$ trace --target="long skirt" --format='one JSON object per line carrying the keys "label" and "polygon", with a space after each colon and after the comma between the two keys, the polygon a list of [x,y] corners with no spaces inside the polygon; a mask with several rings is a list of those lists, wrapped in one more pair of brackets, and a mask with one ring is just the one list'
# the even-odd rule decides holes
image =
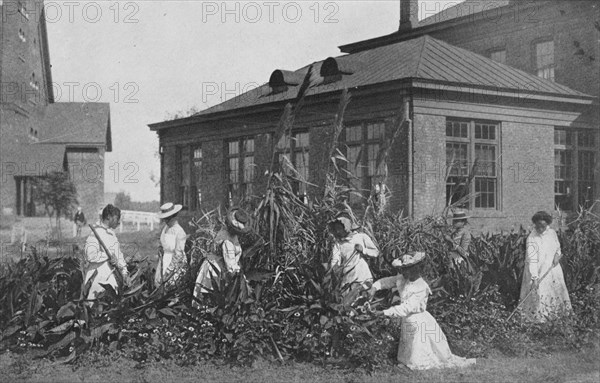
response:
{"label": "long skirt", "polygon": [[413,314],[406,317],[402,318],[401,336],[398,353],[398,361],[413,370],[421,370],[435,368],[465,367],[476,363],[476,359],[469,359],[453,355],[450,349],[445,335],[435,319],[429,312],[425,311],[421,313]]}
{"label": "long skirt", "polygon": [[201,266],[195,283],[194,294],[194,298],[200,299],[202,294],[208,293],[214,290],[214,283],[220,281],[221,274],[225,267],[224,258],[209,255],[203,262]]}
{"label": "long skirt", "polygon": [[108,261],[96,263],[89,263],[85,276],[85,283],[86,285],[96,270],[97,274],[92,283],[87,297],[88,300],[96,299],[98,294],[105,289],[99,284],[108,284],[112,286],[117,292],[118,288],[118,284],[111,267]]}
{"label": "long skirt", "polygon": [[534,322],[544,322],[548,319],[572,313],[572,308],[561,265],[554,266],[546,277],[540,281],[538,288],[525,298],[532,288],[531,275],[527,267],[523,274],[523,281],[520,294],[520,302],[522,302],[522,312],[525,319]]}

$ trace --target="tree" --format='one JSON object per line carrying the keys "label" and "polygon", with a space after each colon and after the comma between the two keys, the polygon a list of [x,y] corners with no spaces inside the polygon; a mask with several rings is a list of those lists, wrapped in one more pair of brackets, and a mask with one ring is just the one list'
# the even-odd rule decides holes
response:
{"label": "tree", "polygon": [[60,223],[60,216],[69,216],[78,202],[76,189],[67,172],[61,172],[57,171],[50,173],[46,176],[34,178],[33,184],[34,188],[34,198],[42,204],[50,220],[55,216],[59,237],[61,232]]}
{"label": "tree", "polygon": [[132,202],[131,198],[129,194],[123,191],[121,191],[115,196],[114,205],[117,207],[122,210],[133,210],[132,207]]}

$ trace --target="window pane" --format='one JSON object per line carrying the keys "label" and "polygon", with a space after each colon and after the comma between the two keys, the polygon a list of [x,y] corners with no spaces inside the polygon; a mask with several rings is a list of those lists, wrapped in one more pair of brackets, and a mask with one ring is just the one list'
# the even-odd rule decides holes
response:
{"label": "window pane", "polygon": [[193,153],[193,157],[195,160],[200,159],[202,159],[202,149],[198,147],[196,148],[195,148]]}
{"label": "window pane", "polygon": [[229,161],[229,182],[232,184],[237,184],[239,180],[239,160],[236,156],[236,158],[230,158]]}
{"label": "window pane", "polygon": [[289,135],[283,135],[278,142],[276,146],[276,149],[279,150],[285,150],[290,148],[290,145],[291,143]]}
{"label": "window pane", "polygon": [[467,176],[469,171],[468,166],[468,155],[467,153],[468,145],[464,143],[446,143],[446,163],[447,169],[450,169],[450,175],[457,176]]}
{"label": "window pane", "polygon": [[475,191],[477,195],[475,199],[475,208],[496,208],[496,178],[475,178]]}
{"label": "window pane", "polygon": [[446,132],[447,136],[453,137],[457,137],[468,138],[468,123],[464,122],[448,121],[446,123]]}
{"label": "window pane", "polygon": [[367,124],[367,140],[383,139],[385,135],[385,124],[383,123],[374,123],[370,124]]}
{"label": "window pane", "polygon": [[353,146],[348,148],[347,153],[347,157],[349,169],[348,169],[350,173],[359,178],[363,177],[362,176],[362,167],[360,163],[361,150],[361,146]]}
{"label": "window pane", "polygon": [[595,145],[596,140],[596,136],[593,132],[585,131],[582,131],[578,132],[578,146],[580,147],[589,148],[593,148],[597,145]]}
{"label": "window pane", "polygon": [[254,156],[245,156],[243,159],[243,164],[244,168],[243,179],[244,183],[248,183],[253,181],[254,180],[255,172],[254,160]]}
{"label": "window pane", "polygon": [[357,126],[347,127],[345,128],[346,134],[346,141],[349,142],[361,142],[362,140],[362,126]]}
{"label": "window pane", "polygon": [[244,148],[244,152],[247,153],[253,153],[254,151],[254,139],[247,139],[243,141]]}
{"label": "window pane", "polygon": [[493,145],[489,145],[475,144],[475,155],[476,167],[475,172],[476,176],[495,177],[496,175],[496,147]]}
{"label": "window pane", "polygon": [[368,171],[367,175],[370,176],[377,175],[376,168],[377,162],[377,158],[379,151],[380,146],[377,144],[372,144],[368,145],[368,159],[367,161]]}
{"label": "window pane", "polygon": [[298,148],[305,148],[309,146],[309,133],[297,133],[299,134],[295,134],[295,147]]}
{"label": "window pane", "polygon": [[228,143],[228,154],[230,155],[234,155],[239,153],[239,143],[237,140]]}

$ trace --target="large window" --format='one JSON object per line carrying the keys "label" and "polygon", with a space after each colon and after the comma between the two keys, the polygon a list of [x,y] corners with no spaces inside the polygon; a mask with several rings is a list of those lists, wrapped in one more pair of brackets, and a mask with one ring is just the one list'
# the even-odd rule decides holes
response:
{"label": "large window", "polygon": [[499,125],[494,123],[464,120],[447,120],[446,125],[446,163],[448,176],[446,182],[446,199],[448,204],[457,204],[464,208],[491,209],[498,209],[498,179]]}
{"label": "large window", "polygon": [[186,165],[189,163],[186,154],[186,147],[180,146],[176,146],[176,166],[179,182],[179,189],[178,202],[186,208],[189,208],[189,183],[187,182],[188,178],[186,176]]}
{"label": "large window", "polygon": [[227,142],[227,166],[229,193],[230,199],[247,197],[253,195],[253,186],[255,178],[254,149],[254,138],[243,138]]}
{"label": "large window", "polygon": [[202,203],[201,196],[202,167],[203,154],[202,156],[202,147],[199,145],[192,147],[192,165],[191,172],[192,176],[191,199],[191,209],[198,209]]}
{"label": "large window", "polygon": [[[345,130],[346,157],[348,161],[348,171],[351,175],[350,180],[351,184],[365,195],[375,187],[378,182],[382,181],[385,176],[385,165],[382,160],[377,167],[378,158],[380,154],[380,150],[383,146],[385,137],[385,122],[369,122],[367,123],[355,124],[347,126]],[[351,196],[351,202],[358,202],[360,196]]]}
{"label": "large window", "polygon": [[540,77],[554,81],[555,77],[555,65],[554,42],[552,41],[546,41],[535,44],[535,58],[537,74]]}
{"label": "large window", "polygon": [[555,203],[558,208],[562,210],[573,211],[579,206],[589,207],[593,201],[594,191],[594,176],[595,150],[597,137],[595,133],[590,131],[576,131],[557,128],[554,132],[555,172]]}
{"label": "large window", "polygon": [[[292,136],[284,135],[277,144],[276,148],[279,162],[286,174],[291,175],[297,179],[292,185],[297,196],[306,202],[307,200],[307,184],[309,177],[309,132],[292,133]],[[293,166],[298,174],[292,174],[289,164]]]}

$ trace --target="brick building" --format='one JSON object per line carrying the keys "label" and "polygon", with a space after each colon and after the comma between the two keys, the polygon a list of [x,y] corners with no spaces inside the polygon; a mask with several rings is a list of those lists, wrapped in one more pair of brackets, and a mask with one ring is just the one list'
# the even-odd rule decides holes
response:
{"label": "brick building", "polygon": [[43,0],[0,0],[0,77],[1,91],[0,114],[0,161],[1,165],[0,198],[2,213],[29,216],[43,214],[33,197],[32,179],[54,171],[68,171],[77,188],[79,202],[87,216],[95,217],[98,208],[103,202],[104,184],[103,180],[104,164],[104,153],[111,150],[110,113],[108,104],[98,103],[55,102],[53,89]]}
{"label": "brick building", "polygon": [[[292,139],[274,144],[272,137],[286,103],[293,100],[309,67],[295,71],[275,70],[267,84],[187,118],[149,125],[159,134],[161,159],[161,200],[181,202],[192,213],[199,208],[208,209],[255,194],[260,196],[273,149],[290,160],[307,182],[297,186],[299,194],[319,195],[338,102],[343,88],[349,88],[352,98],[345,115],[345,126],[341,136],[343,152],[350,162],[354,185],[368,195],[377,184],[384,181],[392,196],[391,207],[416,218],[439,211],[462,195],[470,194],[464,205],[471,211],[473,224],[479,229],[496,230],[527,224],[532,213],[540,209],[553,210],[556,204],[567,211],[598,198],[598,124],[598,32],[595,23],[599,11],[592,1],[534,1],[522,6],[511,1],[493,2],[496,6],[478,10],[466,3],[418,23],[416,0],[402,0],[400,30],[390,35],[342,46],[345,55],[312,64],[313,75],[305,106],[296,118]],[[395,135],[386,168],[377,165],[377,157]],[[539,15],[538,22],[522,23],[515,15]],[[512,17],[501,17],[512,9]]]}

